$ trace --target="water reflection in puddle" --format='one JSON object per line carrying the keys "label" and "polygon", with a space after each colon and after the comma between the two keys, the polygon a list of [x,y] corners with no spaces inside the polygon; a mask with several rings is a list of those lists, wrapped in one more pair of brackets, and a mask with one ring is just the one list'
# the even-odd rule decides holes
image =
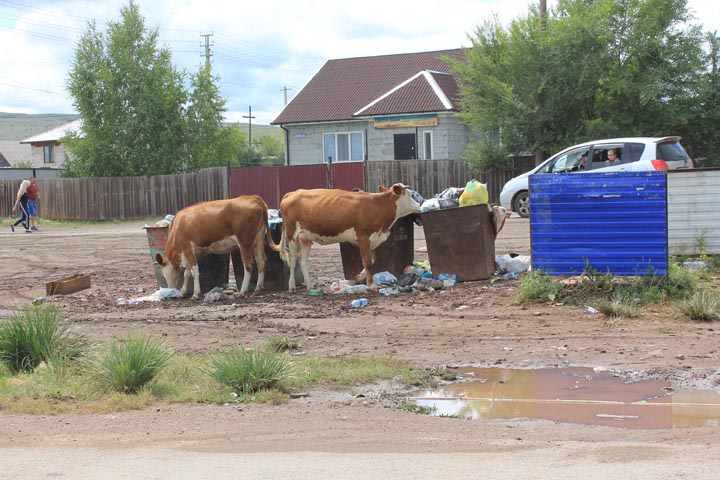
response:
{"label": "water reflection in puddle", "polygon": [[533,370],[465,367],[457,370],[458,376],[463,380],[434,390],[418,391],[411,398],[416,404],[433,408],[432,415],[477,419],[537,418],[561,422],[634,428],[651,428],[664,429],[720,425],[720,395],[712,391],[673,391],[669,383],[656,380],[629,381],[604,371],[596,371],[590,368],[540,369]]}

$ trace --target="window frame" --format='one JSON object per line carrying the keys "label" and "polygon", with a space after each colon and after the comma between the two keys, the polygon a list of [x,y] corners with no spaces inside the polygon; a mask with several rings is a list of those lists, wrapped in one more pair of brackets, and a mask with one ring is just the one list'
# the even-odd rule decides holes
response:
{"label": "window frame", "polygon": [[55,145],[51,144],[46,144],[48,145],[43,145],[43,164],[55,164]]}
{"label": "window frame", "polygon": [[[323,163],[328,163],[328,154],[327,149],[329,137],[333,136],[332,145],[334,152],[332,163],[338,163],[361,162],[365,160],[365,154],[364,131],[352,131],[343,132],[323,132]],[[354,158],[353,154],[357,153],[357,147],[359,147],[360,158]],[[341,142],[342,144],[342,150],[345,150],[343,157],[345,159],[340,159]],[[338,137],[346,137],[346,143],[341,139]]]}
{"label": "window frame", "polygon": [[[422,132],[423,144],[423,159],[428,160],[432,160],[434,157],[433,152],[434,154],[434,145],[433,130],[427,130]],[[428,136],[429,138],[429,150],[428,148]],[[428,151],[430,152],[428,156]]]}

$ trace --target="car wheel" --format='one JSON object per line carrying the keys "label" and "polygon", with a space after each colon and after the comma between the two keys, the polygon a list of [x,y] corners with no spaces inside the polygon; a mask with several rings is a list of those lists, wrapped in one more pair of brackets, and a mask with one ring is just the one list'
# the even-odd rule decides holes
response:
{"label": "car wheel", "polygon": [[513,211],[517,212],[521,217],[525,218],[529,218],[530,214],[530,200],[528,191],[520,191],[515,195],[513,202]]}

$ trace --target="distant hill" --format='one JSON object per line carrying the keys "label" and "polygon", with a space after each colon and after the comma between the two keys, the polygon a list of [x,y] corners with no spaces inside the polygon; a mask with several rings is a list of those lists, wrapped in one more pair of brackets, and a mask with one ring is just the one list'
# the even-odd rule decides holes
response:
{"label": "distant hill", "polygon": [[0,141],[7,140],[15,140],[20,141],[32,136],[57,127],[80,117],[76,114],[32,114],[6,113],[0,112]]}
{"label": "distant hill", "polygon": [[[78,114],[29,114],[7,113],[0,112],[0,141],[7,140],[15,140],[20,141],[37,134],[42,133],[79,118]],[[284,140],[284,131],[280,128],[276,126],[252,124],[252,134],[254,138],[269,136],[277,137]],[[242,130],[247,132],[248,124],[238,124]]]}

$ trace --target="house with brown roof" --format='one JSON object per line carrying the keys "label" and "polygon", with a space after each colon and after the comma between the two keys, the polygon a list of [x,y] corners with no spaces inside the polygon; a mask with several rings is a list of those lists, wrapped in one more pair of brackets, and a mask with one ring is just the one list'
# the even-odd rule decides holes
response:
{"label": "house with brown roof", "polygon": [[462,49],[329,60],[284,109],[272,124],[281,126],[286,132],[287,165],[324,163],[330,159],[334,162],[419,159],[457,159],[464,151],[468,142],[468,129],[454,114],[459,110],[457,99],[459,90],[456,77],[445,62],[445,56],[463,61],[466,55]]}

